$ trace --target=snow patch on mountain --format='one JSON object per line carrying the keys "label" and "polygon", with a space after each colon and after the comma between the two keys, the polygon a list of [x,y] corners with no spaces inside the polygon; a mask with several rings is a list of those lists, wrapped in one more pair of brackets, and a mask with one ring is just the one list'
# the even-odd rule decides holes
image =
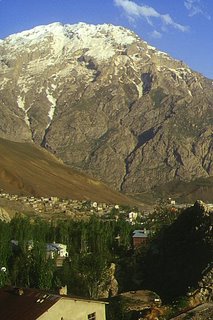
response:
{"label": "snow patch on mountain", "polygon": [[26,111],[25,106],[25,97],[21,97],[20,94],[17,98],[17,103],[19,108],[23,111],[24,111],[25,116],[24,119],[24,120],[28,127],[30,127],[30,123],[29,118],[27,114],[27,113],[29,109],[29,107]]}
{"label": "snow patch on mountain", "polygon": [[192,94],[190,90],[188,90],[188,94],[192,97]]}
{"label": "snow patch on mountain", "polygon": [[156,51],[157,49],[153,46],[149,45],[145,42],[147,45],[147,49],[149,50]]}
{"label": "snow patch on mountain", "polygon": [[188,68],[179,68],[173,69],[175,68],[168,68],[168,71],[169,69],[172,73],[176,74],[177,77],[182,80],[186,80],[190,75],[191,74],[191,70]]}
{"label": "snow patch on mountain", "polygon": [[[57,99],[54,97],[53,96],[51,92],[50,93],[50,88],[47,88],[46,90],[46,94],[47,98],[49,101],[51,105],[48,113],[48,117],[49,119],[48,124],[46,128],[47,129],[48,129],[53,119],[55,112],[56,107],[56,103]],[[53,90],[57,87],[53,84],[51,85],[53,86],[51,86]]]}
{"label": "snow patch on mountain", "polygon": [[14,49],[23,50],[26,46],[29,47],[36,46],[41,42],[47,41],[48,37],[48,43],[51,47],[55,56],[69,55],[78,50],[83,48],[87,48],[87,55],[101,61],[111,58],[116,52],[118,46],[125,46],[137,41],[137,37],[132,32],[121,27],[106,24],[100,25],[89,25],[84,23],[80,23],[72,25],[63,25],[60,23],[53,23],[53,24],[35,27],[34,29],[21,32],[22,33],[15,34],[8,37],[4,40],[4,44],[12,48],[12,52]]}
{"label": "snow patch on mountain", "polygon": [[25,74],[27,75],[23,75],[19,76],[17,83],[19,87],[22,92],[27,93],[29,91],[30,87],[34,85],[35,81],[31,76],[32,75]]}
{"label": "snow patch on mountain", "polygon": [[138,84],[135,83],[138,93],[138,99],[140,99],[142,97],[143,93],[143,84],[141,80]]}

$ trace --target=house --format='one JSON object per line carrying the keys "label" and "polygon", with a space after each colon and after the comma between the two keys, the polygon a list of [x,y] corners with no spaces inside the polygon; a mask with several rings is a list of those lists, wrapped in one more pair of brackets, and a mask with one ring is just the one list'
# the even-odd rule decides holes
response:
{"label": "house", "polygon": [[[69,255],[67,249],[67,245],[53,242],[54,243],[47,243],[46,246],[46,257],[47,259],[51,258],[52,259],[56,258],[56,265],[57,267],[61,267],[62,266],[65,259]],[[26,247],[28,251],[30,251],[34,248],[34,244],[33,240],[30,240],[26,242]],[[11,240],[12,248],[13,250],[17,250],[19,247],[19,242],[16,240]]]}
{"label": "house", "polygon": [[150,233],[150,231],[145,229],[143,230],[134,230],[133,233],[132,237],[133,243],[133,248],[136,249],[140,248],[143,245],[147,244],[148,237]]}
{"label": "house", "polygon": [[93,202],[92,205],[93,208],[97,208],[98,206],[97,202]]}
{"label": "house", "polygon": [[68,258],[67,245],[59,243],[52,242],[54,243],[47,243],[46,248],[46,257],[52,259],[56,257],[56,265],[57,267],[61,267],[62,266],[64,261],[67,256]]}
{"label": "house", "polygon": [[70,320],[106,320],[105,311],[105,302],[80,298],[69,296],[62,296],[43,292],[39,290],[27,288],[26,289],[7,287],[3,288],[0,288],[0,319],[3,320]]}
{"label": "house", "polygon": [[[30,251],[33,249],[34,245],[34,244],[33,240],[29,240],[25,242],[26,248],[29,252]],[[19,242],[16,240],[11,240],[12,250],[15,250],[19,248]]]}
{"label": "house", "polygon": [[130,212],[128,213],[128,217],[127,221],[128,221],[132,224],[134,224],[136,219],[137,219],[138,213],[136,212]]}
{"label": "house", "polygon": [[138,213],[136,212],[129,212],[128,217],[129,219],[136,220],[138,215]]}
{"label": "house", "polygon": [[61,257],[68,257],[67,246],[67,245],[59,243],[58,243],[52,242],[54,243],[47,243],[46,247],[47,255],[48,253],[51,257],[55,254],[59,255]]}

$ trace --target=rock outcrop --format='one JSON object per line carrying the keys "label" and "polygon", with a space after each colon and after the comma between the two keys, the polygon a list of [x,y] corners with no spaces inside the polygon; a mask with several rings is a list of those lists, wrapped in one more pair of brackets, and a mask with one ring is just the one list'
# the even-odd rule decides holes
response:
{"label": "rock outcrop", "polygon": [[190,296],[190,300],[192,305],[204,303],[212,303],[213,305],[213,262],[212,262],[203,270],[201,279],[198,283],[198,288],[193,292],[189,292],[188,295]]}
{"label": "rock outcrop", "polygon": [[110,267],[104,271],[103,280],[102,278],[101,282],[98,287],[98,297],[101,298],[107,298],[112,297],[117,295],[118,291],[118,283],[115,277],[115,271],[116,265],[113,263],[111,263]]}

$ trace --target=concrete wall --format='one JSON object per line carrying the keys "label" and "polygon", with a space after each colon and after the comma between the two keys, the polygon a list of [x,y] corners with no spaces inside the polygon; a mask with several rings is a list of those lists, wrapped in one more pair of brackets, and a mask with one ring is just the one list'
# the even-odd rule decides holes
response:
{"label": "concrete wall", "polygon": [[40,320],[88,320],[88,314],[90,314],[96,312],[96,320],[106,320],[105,313],[105,304],[103,303],[91,301],[81,300],[76,300],[63,297],[46,312],[41,316],[37,319]]}

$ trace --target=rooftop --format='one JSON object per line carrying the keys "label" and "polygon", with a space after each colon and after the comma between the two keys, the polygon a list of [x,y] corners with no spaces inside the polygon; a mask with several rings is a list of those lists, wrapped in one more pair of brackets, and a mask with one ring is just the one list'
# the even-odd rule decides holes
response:
{"label": "rooftop", "polygon": [[32,320],[36,319],[40,316],[56,303],[56,302],[62,298],[58,295],[48,294],[44,292],[38,290],[26,288],[27,289],[14,288],[10,287],[0,288],[0,320],[19,320],[17,319],[25,320]]}
{"label": "rooftop", "polygon": [[148,236],[150,232],[149,230],[134,230],[133,233],[133,238],[144,238],[148,237]]}
{"label": "rooftop", "polygon": [[35,320],[41,316],[45,312],[61,299],[81,301],[101,303],[107,304],[105,302],[97,300],[85,299],[81,297],[51,294],[41,290],[28,288],[23,288],[5,287],[0,289],[0,320]]}

